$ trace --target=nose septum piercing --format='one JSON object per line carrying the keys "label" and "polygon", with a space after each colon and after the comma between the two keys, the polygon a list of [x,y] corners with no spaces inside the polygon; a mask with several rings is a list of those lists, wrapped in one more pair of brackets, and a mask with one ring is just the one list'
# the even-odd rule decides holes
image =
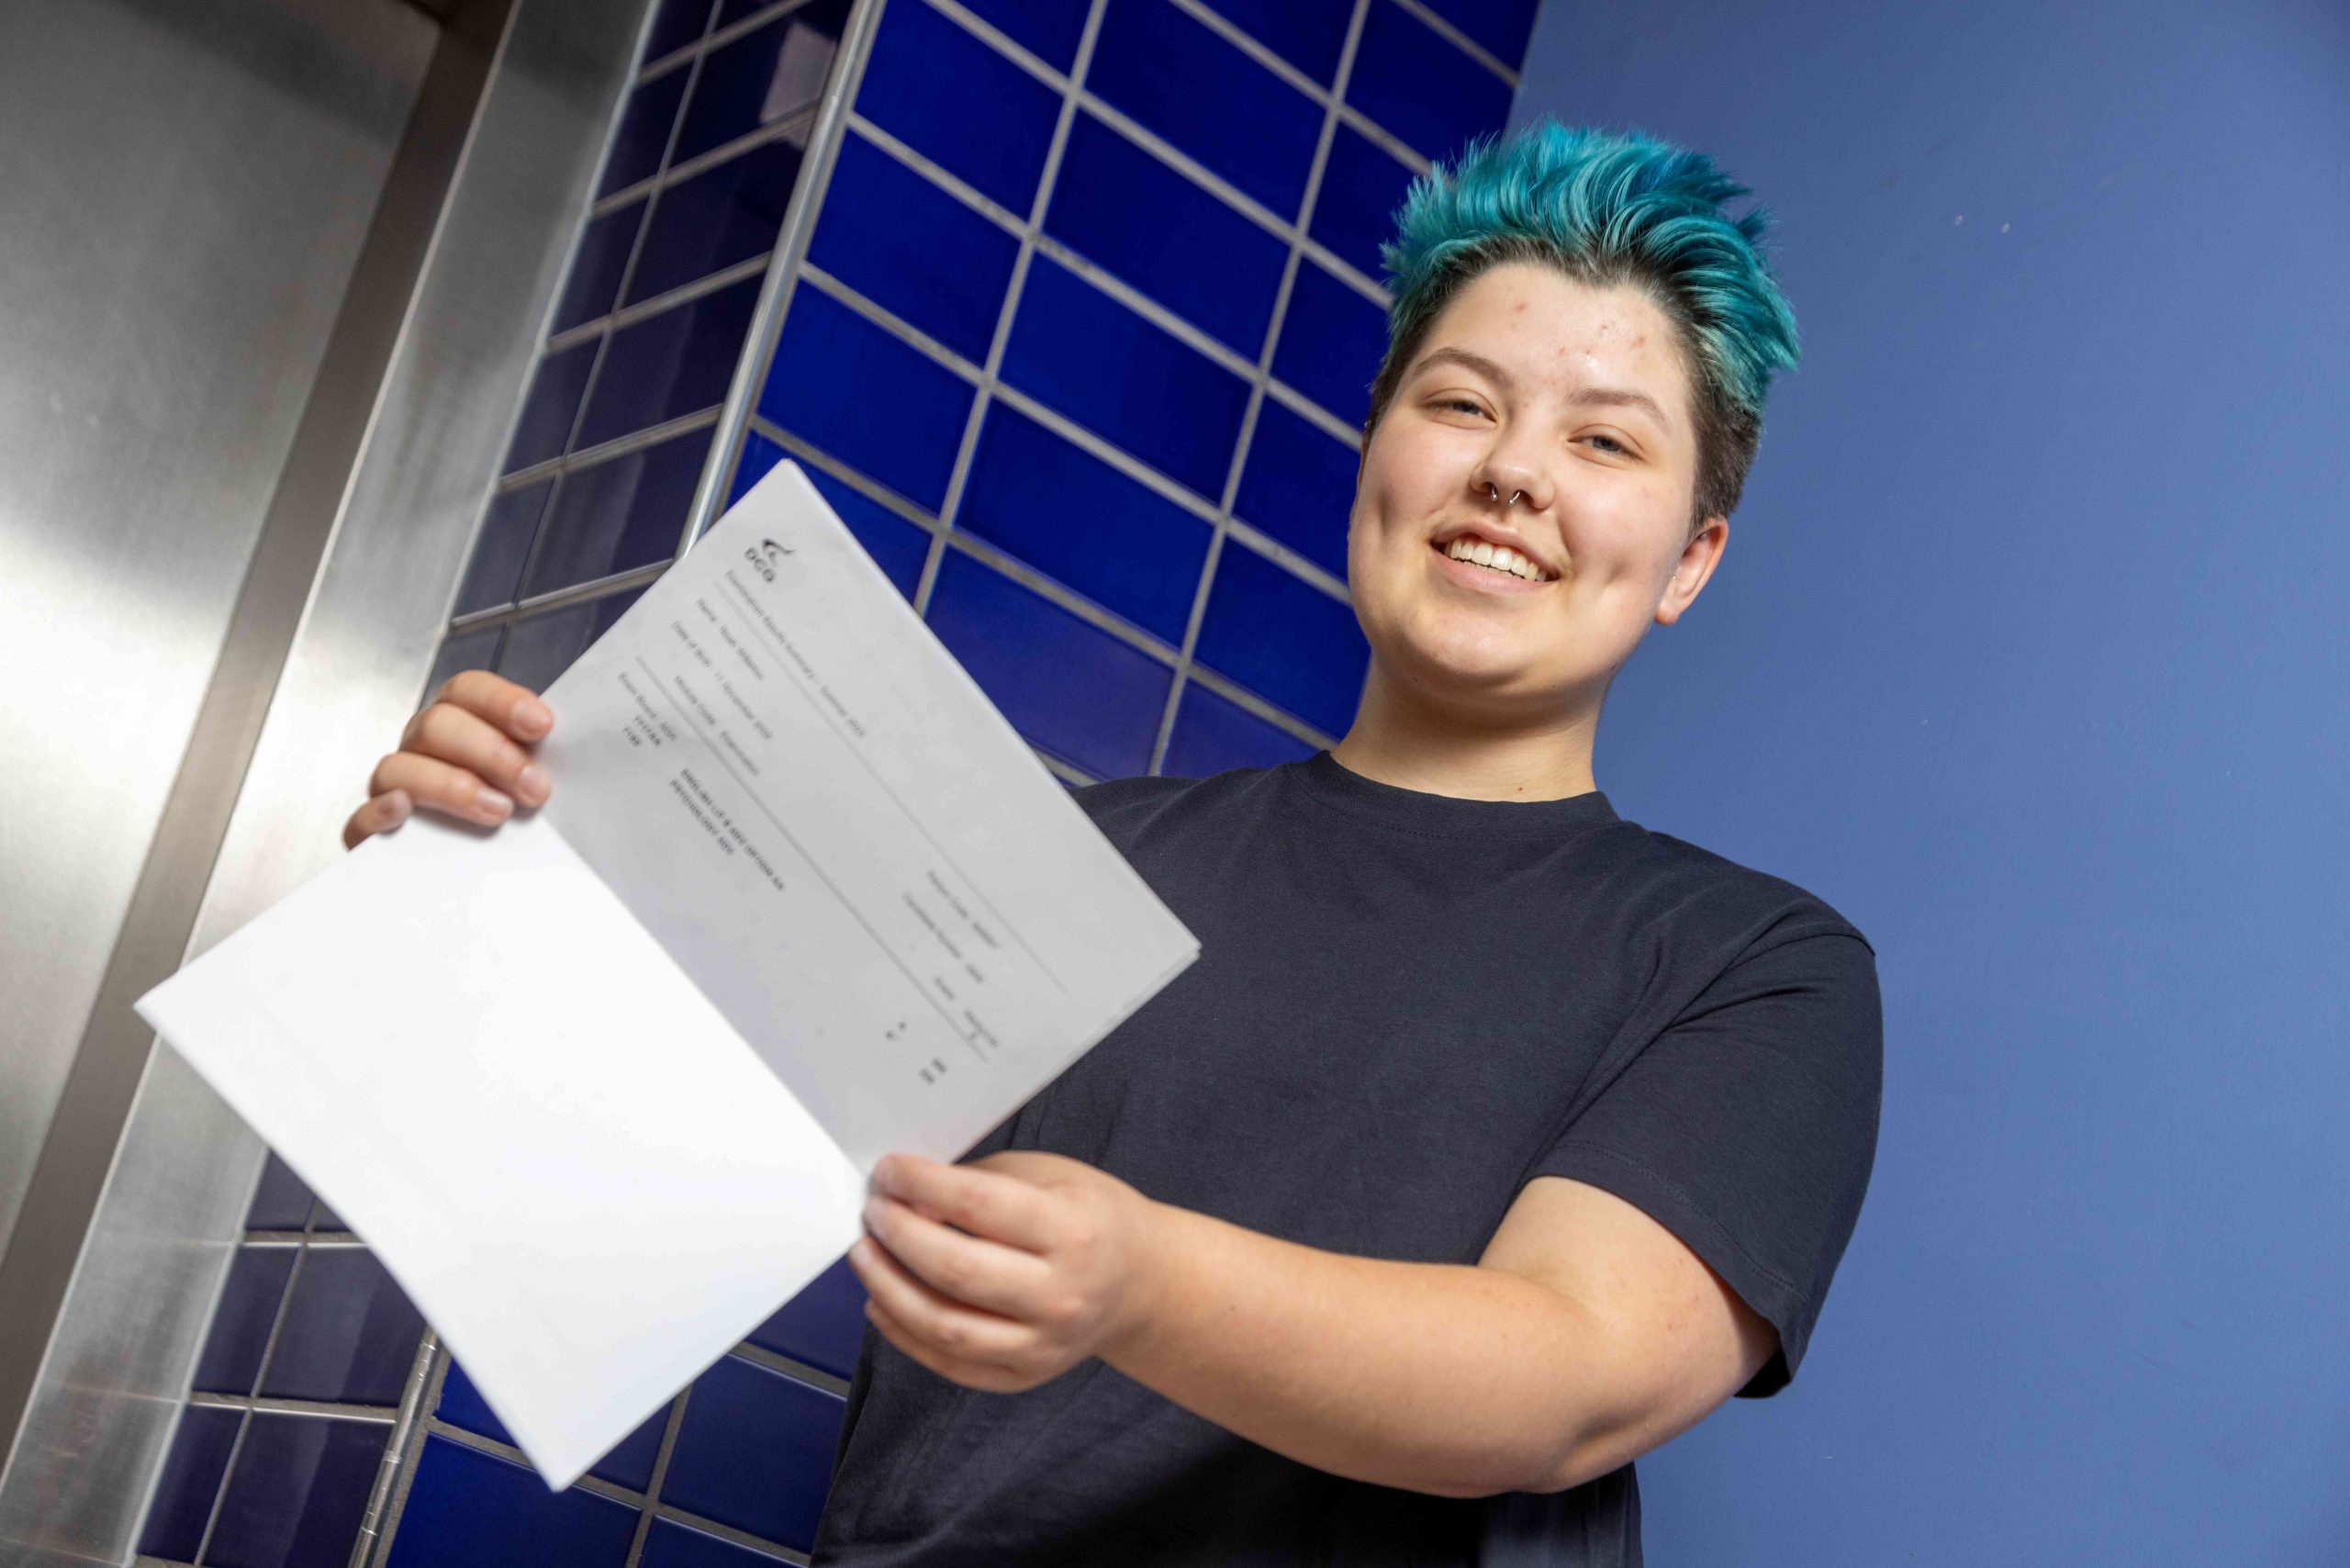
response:
{"label": "nose septum piercing", "polygon": [[[1507,504],[1514,507],[1523,495],[1523,490],[1514,490]],[[1493,498],[1498,501],[1500,498],[1497,486],[1489,480],[1488,488]]]}

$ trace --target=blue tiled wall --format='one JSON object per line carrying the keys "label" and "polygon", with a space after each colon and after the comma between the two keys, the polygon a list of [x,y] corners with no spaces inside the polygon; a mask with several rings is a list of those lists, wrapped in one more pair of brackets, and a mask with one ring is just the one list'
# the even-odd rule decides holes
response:
{"label": "blue tiled wall", "polygon": [[[431,678],[483,665],[543,689],[687,545],[692,497],[713,463],[731,499],[782,458],[800,461],[865,546],[1048,763],[1069,781],[1150,771],[1190,776],[1301,756],[1347,727],[1368,656],[1344,596],[1345,535],[1360,426],[1383,335],[1377,246],[1413,173],[1505,119],[1537,0],[885,0],[865,61],[836,61],[848,0],[657,0],[644,62],[627,95]],[[837,1265],[559,1496],[532,1477],[459,1365],[431,1363],[431,1408],[388,1497],[389,1562],[398,1568],[543,1561],[596,1568],[717,1568],[800,1558],[812,1536],[863,1325],[861,1291]],[[336,1568],[347,1562],[422,1327],[374,1260],[273,1159],[140,1549],[166,1562]],[[809,140],[828,72],[863,69],[781,315],[754,335],[755,308],[789,199],[825,151]],[[762,371],[755,398],[730,421],[724,399],[745,355]]]}

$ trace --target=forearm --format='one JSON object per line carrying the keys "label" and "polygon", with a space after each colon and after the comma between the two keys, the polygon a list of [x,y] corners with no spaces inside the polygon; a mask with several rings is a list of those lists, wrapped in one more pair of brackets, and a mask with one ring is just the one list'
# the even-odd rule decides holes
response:
{"label": "forearm", "polygon": [[1572,1298],[1528,1279],[1482,1267],[1406,1263],[1351,1257],[1279,1240],[1196,1213],[1160,1205],[1148,1308],[1102,1357],[1113,1367],[1203,1417],[1296,1461],[1350,1478],[1443,1495],[1477,1495],[1563,1485],[1572,1456],[1592,1424],[1601,1394],[1595,1327]]}

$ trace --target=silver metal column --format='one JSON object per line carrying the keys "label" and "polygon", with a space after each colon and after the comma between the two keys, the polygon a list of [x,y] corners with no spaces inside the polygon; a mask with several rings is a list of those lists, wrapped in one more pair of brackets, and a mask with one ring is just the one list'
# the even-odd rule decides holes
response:
{"label": "silver metal column", "polygon": [[[10,902],[0,953],[8,1045],[0,1054],[0,1299],[57,1303],[53,1329],[12,1314],[0,1359],[39,1357],[0,1480],[0,1563],[126,1562],[252,1189],[259,1146],[185,1068],[127,1021],[129,997],[326,863],[368,767],[416,702],[643,25],[645,0],[459,0],[426,14],[391,0],[120,0],[0,8],[0,649],[29,700],[0,711],[0,881]],[[105,1188],[87,1229],[71,1222],[78,1183]]]}

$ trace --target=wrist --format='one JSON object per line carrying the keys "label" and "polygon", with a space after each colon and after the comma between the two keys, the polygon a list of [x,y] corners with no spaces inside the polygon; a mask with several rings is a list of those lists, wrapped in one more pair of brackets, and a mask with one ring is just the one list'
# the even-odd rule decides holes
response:
{"label": "wrist", "polygon": [[1117,1366],[1147,1355],[1164,1329],[1173,1282],[1180,1277],[1179,1255],[1183,1249],[1183,1211],[1136,1194],[1126,1265],[1127,1280],[1115,1320],[1103,1338],[1099,1355]]}

